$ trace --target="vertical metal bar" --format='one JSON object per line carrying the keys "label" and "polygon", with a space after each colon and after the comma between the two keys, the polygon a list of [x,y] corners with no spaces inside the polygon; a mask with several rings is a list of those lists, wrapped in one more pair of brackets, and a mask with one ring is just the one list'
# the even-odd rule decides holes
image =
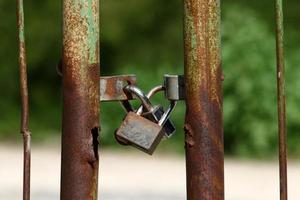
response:
{"label": "vertical metal bar", "polygon": [[30,200],[30,168],[31,158],[30,160],[31,155],[30,148],[31,134],[29,130],[29,105],[28,90],[27,75],[26,52],[25,44],[24,21],[24,17],[23,0],[17,0],[17,17],[18,29],[19,51],[19,60],[20,82],[20,92],[22,105],[21,118],[21,133],[23,136],[23,166],[23,200]]}
{"label": "vertical metal bar", "polygon": [[187,200],[224,200],[224,157],[222,117],[222,80],[220,38],[220,0],[184,0],[184,34],[185,66],[186,104],[187,107],[185,128],[186,136],[186,159],[187,181]]}
{"label": "vertical metal bar", "polygon": [[280,200],[288,200],[287,181],[287,154],[286,135],[287,131],[286,130],[286,106],[285,83],[285,70],[284,47],[284,34],[283,17],[282,0],[275,0],[276,24],[276,38],[277,60],[277,82],[278,114],[278,118],[279,150],[279,154],[280,176]]}
{"label": "vertical metal bar", "polygon": [[61,200],[68,200],[81,199],[90,200],[97,200],[99,158],[98,153],[99,115],[100,90],[99,41],[99,0],[63,0],[63,65],[62,69],[63,81],[63,118],[62,141],[61,187]]}

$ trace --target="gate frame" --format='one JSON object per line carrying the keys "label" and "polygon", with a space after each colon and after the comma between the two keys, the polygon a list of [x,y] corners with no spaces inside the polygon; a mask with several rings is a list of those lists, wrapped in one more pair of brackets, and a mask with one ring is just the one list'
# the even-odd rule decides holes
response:
{"label": "gate frame", "polygon": [[[220,0],[184,0],[184,58],[186,97],[185,142],[186,153],[187,195],[187,200],[220,200],[224,199],[224,158],[223,121],[222,117],[223,109],[222,82],[224,78],[222,73],[221,62],[220,6]],[[61,199],[87,199],[96,200],[98,195],[98,177],[99,163],[98,146],[100,110],[100,42],[99,36],[100,28],[99,24],[100,4],[99,0],[63,0],[63,56],[62,63],[63,85],[63,120],[62,143],[61,182]],[[285,75],[283,15],[282,0],[275,0],[277,67],[278,126],[279,144],[280,188],[280,200],[286,200],[288,195],[287,186],[287,149]],[[23,200],[30,200],[30,145],[31,135],[29,129],[29,107],[26,58],[24,26],[24,19],[23,0],[17,0],[17,15],[19,47],[20,90],[22,103],[21,126],[24,148]]]}

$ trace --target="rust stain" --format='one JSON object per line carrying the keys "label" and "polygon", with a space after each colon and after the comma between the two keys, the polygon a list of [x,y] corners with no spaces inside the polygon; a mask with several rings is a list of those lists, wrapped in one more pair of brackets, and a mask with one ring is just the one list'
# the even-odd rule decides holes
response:
{"label": "rust stain", "polygon": [[189,148],[194,146],[195,145],[194,136],[193,130],[191,126],[192,125],[186,124],[185,123],[184,129],[185,133],[185,137],[186,147],[188,147]]}
{"label": "rust stain", "polygon": [[[210,90],[209,98],[217,102],[221,109],[221,101],[218,92],[220,89],[220,84],[218,83],[221,79],[221,68],[220,36],[220,8],[219,10],[220,2],[215,0],[208,0],[204,1],[190,0],[185,5],[185,38],[190,42],[185,44],[186,61],[191,69],[185,72],[188,77],[187,81],[189,86],[188,89],[193,95],[202,85]],[[195,98],[199,98],[196,95]],[[199,9],[204,9],[200,11]]]}
{"label": "rust stain", "polygon": [[187,108],[186,115],[185,131],[186,135],[187,185],[187,200],[196,200],[200,199],[207,200],[224,200],[224,156],[222,118],[222,79],[220,37],[220,0],[184,0],[184,10],[185,16],[184,25],[185,75],[186,97],[186,104]]}
{"label": "rust stain", "polygon": [[98,154],[99,114],[100,88],[99,31],[99,0],[63,0],[63,58],[62,63],[63,85],[63,123],[62,146],[61,185],[61,200],[82,199],[86,199],[93,200],[97,199],[99,155]]}
{"label": "rust stain", "polygon": [[224,81],[225,80],[225,76],[222,72],[221,79],[221,81]]}
{"label": "rust stain", "polygon": [[156,148],[160,142],[164,134],[164,132],[161,126],[155,123],[154,123],[147,119],[133,112],[129,112],[124,119],[119,129],[117,130],[115,135],[117,139],[117,141],[121,141],[121,143],[125,144],[129,144],[137,148],[150,155],[152,155]]}
{"label": "rust stain", "polygon": [[100,87],[101,101],[115,101],[130,100],[134,98],[131,94],[123,90],[126,85],[135,85],[136,83],[136,76],[134,75],[121,75],[119,76],[113,76],[101,77]]}

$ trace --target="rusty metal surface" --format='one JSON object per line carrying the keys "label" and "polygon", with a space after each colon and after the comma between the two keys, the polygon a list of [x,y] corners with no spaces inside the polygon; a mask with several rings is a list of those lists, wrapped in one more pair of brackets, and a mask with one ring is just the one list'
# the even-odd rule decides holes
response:
{"label": "rusty metal surface", "polygon": [[134,75],[121,75],[119,76],[113,76],[101,77],[100,82],[100,100],[103,101],[118,101],[129,100],[133,99],[133,96],[129,93],[125,93],[123,89],[125,86],[130,85],[135,85],[136,83],[136,76]]}
{"label": "rusty metal surface", "polygon": [[133,146],[139,149],[148,154],[152,155],[157,146],[160,142],[164,134],[163,130],[162,132],[162,127],[155,123],[150,121],[145,118],[140,116],[133,112],[129,112],[123,121],[120,127],[116,132],[116,137],[121,141],[126,141],[125,143]]}
{"label": "rusty metal surface", "polygon": [[279,154],[280,176],[280,200],[288,200],[287,177],[287,150],[286,139],[287,135],[286,124],[286,105],[285,82],[285,70],[284,47],[284,36],[283,15],[282,0],[275,0],[276,25],[276,38],[277,60],[277,73],[278,107],[278,123],[279,145]]}
{"label": "rusty metal surface", "polygon": [[186,167],[187,173],[187,200],[224,200],[224,149],[223,138],[222,115],[222,75],[221,62],[220,39],[220,0],[184,0],[184,40],[185,62],[186,107],[187,105],[185,128]]}
{"label": "rusty metal surface", "polygon": [[[123,88],[129,84],[136,85],[136,75],[120,75],[118,76],[106,76],[100,77],[100,100],[101,102],[112,101],[120,101],[131,100],[135,98],[129,93],[130,94],[128,94],[124,92]],[[60,61],[57,67],[57,71],[58,75],[62,76],[62,65],[61,61]]]}
{"label": "rusty metal surface", "polygon": [[28,91],[27,74],[26,53],[25,44],[24,21],[24,17],[23,0],[17,0],[17,22],[18,26],[19,52],[19,60],[20,82],[20,91],[22,107],[21,118],[21,133],[23,136],[23,154],[24,159],[23,168],[23,200],[30,200],[30,177],[31,151],[30,153],[31,134],[29,128],[29,104]]}
{"label": "rusty metal surface", "polygon": [[68,200],[80,199],[89,200],[97,200],[99,158],[98,153],[99,117],[100,85],[99,76],[100,78],[99,37],[99,0],[63,0],[63,57],[62,61],[63,83],[63,105],[62,150],[61,177],[61,200]]}

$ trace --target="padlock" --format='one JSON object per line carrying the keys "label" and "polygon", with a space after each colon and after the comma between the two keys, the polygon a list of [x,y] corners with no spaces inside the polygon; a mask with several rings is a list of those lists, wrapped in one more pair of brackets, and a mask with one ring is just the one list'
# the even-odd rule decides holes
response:
{"label": "padlock", "polygon": [[[146,118],[152,121],[157,123],[160,119],[164,113],[164,108],[160,105],[154,106],[151,110],[150,112],[146,110],[142,104],[138,109],[137,108],[136,114],[141,115]],[[165,138],[169,138],[175,133],[176,129],[173,123],[170,119],[167,119],[166,123],[164,124],[163,128],[165,132],[164,136]],[[149,91],[146,97],[149,99],[154,95],[159,92],[165,90],[164,86],[157,86],[155,87]],[[131,105],[129,101],[123,101],[121,102],[123,107],[127,113],[131,111],[134,112],[134,110]],[[135,91],[140,89],[133,87],[125,87],[126,92],[135,94],[135,96],[138,96],[141,91]],[[176,106],[176,102],[170,104]],[[174,109],[173,107],[172,110]]]}
{"label": "padlock", "polygon": [[[149,105],[151,105],[150,101],[142,103],[142,105],[137,109],[136,113],[137,115],[141,115],[146,118],[156,123],[160,120],[164,113],[164,109],[161,105],[153,106],[146,108],[144,108],[143,104]],[[163,127],[165,134],[164,132],[164,137],[169,138],[173,135],[176,130],[175,126],[174,125],[170,119],[169,120],[168,118]],[[138,89],[137,87],[133,86],[128,86],[123,89],[128,93],[133,94],[141,99],[143,99],[143,92]],[[159,92],[165,90],[164,86],[156,86],[148,92],[146,98],[149,99],[154,95]],[[121,102],[123,106],[123,107],[127,113],[131,111],[134,112],[134,110],[131,105],[129,101],[123,101]],[[174,105],[174,107],[176,106],[176,102],[170,104],[170,105]],[[147,111],[150,109],[152,111]],[[122,144],[124,144],[123,141]],[[174,109],[173,107],[172,110]]]}
{"label": "padlock", "polygon": [[[138,109],[137,114],[141,115],[146,118],[151,120],[152,121],[157,122],[160,120],[164,113],[165,112],[163,107],[160,105],[158,105],[153,108],[152,112],[143,112],[143,106],[142,106]],[[170,119],[167,119],[167,120],[164,125],[163,128],[165,132],[164,137],[169,138],[173,135],[176,130],[176,129],[174,125]],[[156,86],[148,92],[147,97],[149,99],[155,95],[157,93],[165,90],[165,87],[163,86]],[[176,103],[175,101],[169,105],[174,106],[173,108],[172,109],[171,107],[172,111],[176,105]]]}
{"label": "padlock", "polygon": [[[170,106],[168,110],[162,115],[158,123],[152,121],[136,113],[131,111],[127,114],[120,127],[115,134],[116,138],[123,143],[131,145],[138,148],[143,151],[151,155],[152,155],[157,146],[160,142],[163,137],[165,132],[163,128],[165,123],[169,117],[172,110],[173,106]],[[133,94],[141,100],[144,107],[148,112],[153,113],[154,108],[149,100],[144,93],[135,86],[130,85],[126,87],[128,91],[134,91]]]}

